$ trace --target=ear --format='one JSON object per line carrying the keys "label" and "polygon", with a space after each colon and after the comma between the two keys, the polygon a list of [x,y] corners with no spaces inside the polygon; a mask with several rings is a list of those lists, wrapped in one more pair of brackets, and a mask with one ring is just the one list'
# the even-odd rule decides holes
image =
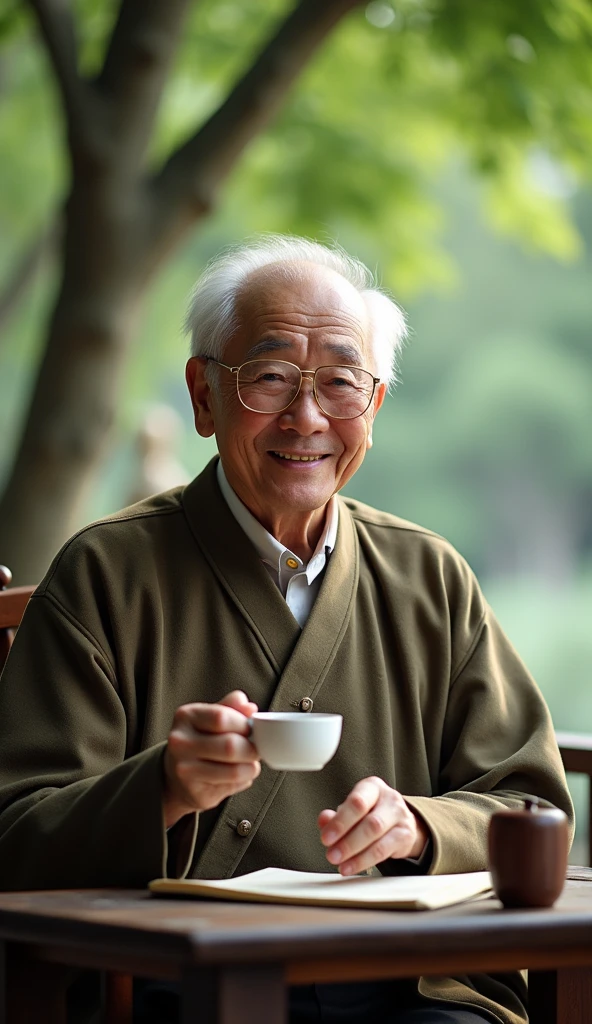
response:
{"label": "ear", "polygon": [[374,417],[381,407],[386,396],[387,391],[387,387],[386,383],[382,382],[378,385],[374,399]]}
{"label": "ear", "polygon": [[205,371],[207,364],[207,360],[197,357],[191,357],[188,361],[186,367],[186,380],[194,412],[194,419],[196,431],[203,437],[209,437],[213,435],[215,430],[211,398],[211,389],[205,377]]}
{"label": "ear", "polygon": [[379,410],[382,405],[387,392],[387,385],[383,382],[378,385],[373,402],[372,417],[369,423],[368,433],[366,443],[367,449],[371,448],[373,443],[372,432],[372,427],[374,419]]}

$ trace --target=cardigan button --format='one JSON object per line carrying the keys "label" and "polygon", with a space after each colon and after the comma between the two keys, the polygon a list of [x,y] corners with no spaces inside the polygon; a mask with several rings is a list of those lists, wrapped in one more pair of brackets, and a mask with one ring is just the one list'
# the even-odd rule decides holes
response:
{"label": "cardigan button", "polygon": [[308,697],[303,697],[299,703],[299,707],[301,711],[307,713],[312,711],[314,703],[312,698]]}
{"label": "cardigan button", "polygon": [[242,819],[236,827],[236,831],[240,836],[245,837],[249,835],[252,829],[252,823],[246,819]]}

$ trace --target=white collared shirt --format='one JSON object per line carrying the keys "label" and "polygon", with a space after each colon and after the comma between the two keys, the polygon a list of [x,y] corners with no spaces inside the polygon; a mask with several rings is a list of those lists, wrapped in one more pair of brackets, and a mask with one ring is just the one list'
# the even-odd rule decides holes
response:
{"label": "white collared shirt", "polygon": [[324,529],[312,557],[306,564],[294,553],[285,547],[264,528],[238,497],[228,482],[223,469],[221,459],[217,466],[217,479],[223,495],[236,520],[255,547],[272,579],[284,597],[292,613],[302,628],[307,620],[321,585],[322,577],[329,555],[335,546],[338,524],[338,503],[335,495],[328,502]]}

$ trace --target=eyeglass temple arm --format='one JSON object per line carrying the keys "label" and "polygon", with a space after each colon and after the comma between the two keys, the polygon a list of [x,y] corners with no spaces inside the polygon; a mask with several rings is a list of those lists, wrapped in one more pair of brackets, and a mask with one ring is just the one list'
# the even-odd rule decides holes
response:
{"label": "eyeglass temple arm", "polygon": [[240,369],[240,366],[230,366],[218,360],[213,357],[206,355],[201,355],[197,357],[214,363],[221,366],[234,373]]}

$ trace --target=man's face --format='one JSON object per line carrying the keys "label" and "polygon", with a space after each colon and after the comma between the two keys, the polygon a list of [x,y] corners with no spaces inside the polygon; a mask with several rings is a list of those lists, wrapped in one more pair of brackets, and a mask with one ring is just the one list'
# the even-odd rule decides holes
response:
{"label": "man's face", "polygon": [[[204,437],[215,433],[222,462],[229,484],[260,522],[267,524],[277,515],[300,511],[304,513],[323,508],[334,493],[342,488],[359,467],[370,444],[371,424],[387,390],[384,384],[379,385],[367,413],[353,420],[330,419],[319,407],[313,396],[311,382],[305,379],[297,399],[283,413],[261,414],[246,409],[238,399],[235,375],[217,366],[218,386],[210,389],[204,378],[204,362],[193,359],[188,363],[187,378],[195,412],[196,428]],[[251,275],[236,307],[241,326],[227,345],[222,361],[233,367],[253,358],[271,358],[287,360],[306,370],[329,364],[356,365],[375,373],[365,304],[354,288],[332,270],[307,264],[293,264],[299,270],[295,280],[288,280],[278,264]],[[285,455],[315,455],[314,461],[290,461]]]}

